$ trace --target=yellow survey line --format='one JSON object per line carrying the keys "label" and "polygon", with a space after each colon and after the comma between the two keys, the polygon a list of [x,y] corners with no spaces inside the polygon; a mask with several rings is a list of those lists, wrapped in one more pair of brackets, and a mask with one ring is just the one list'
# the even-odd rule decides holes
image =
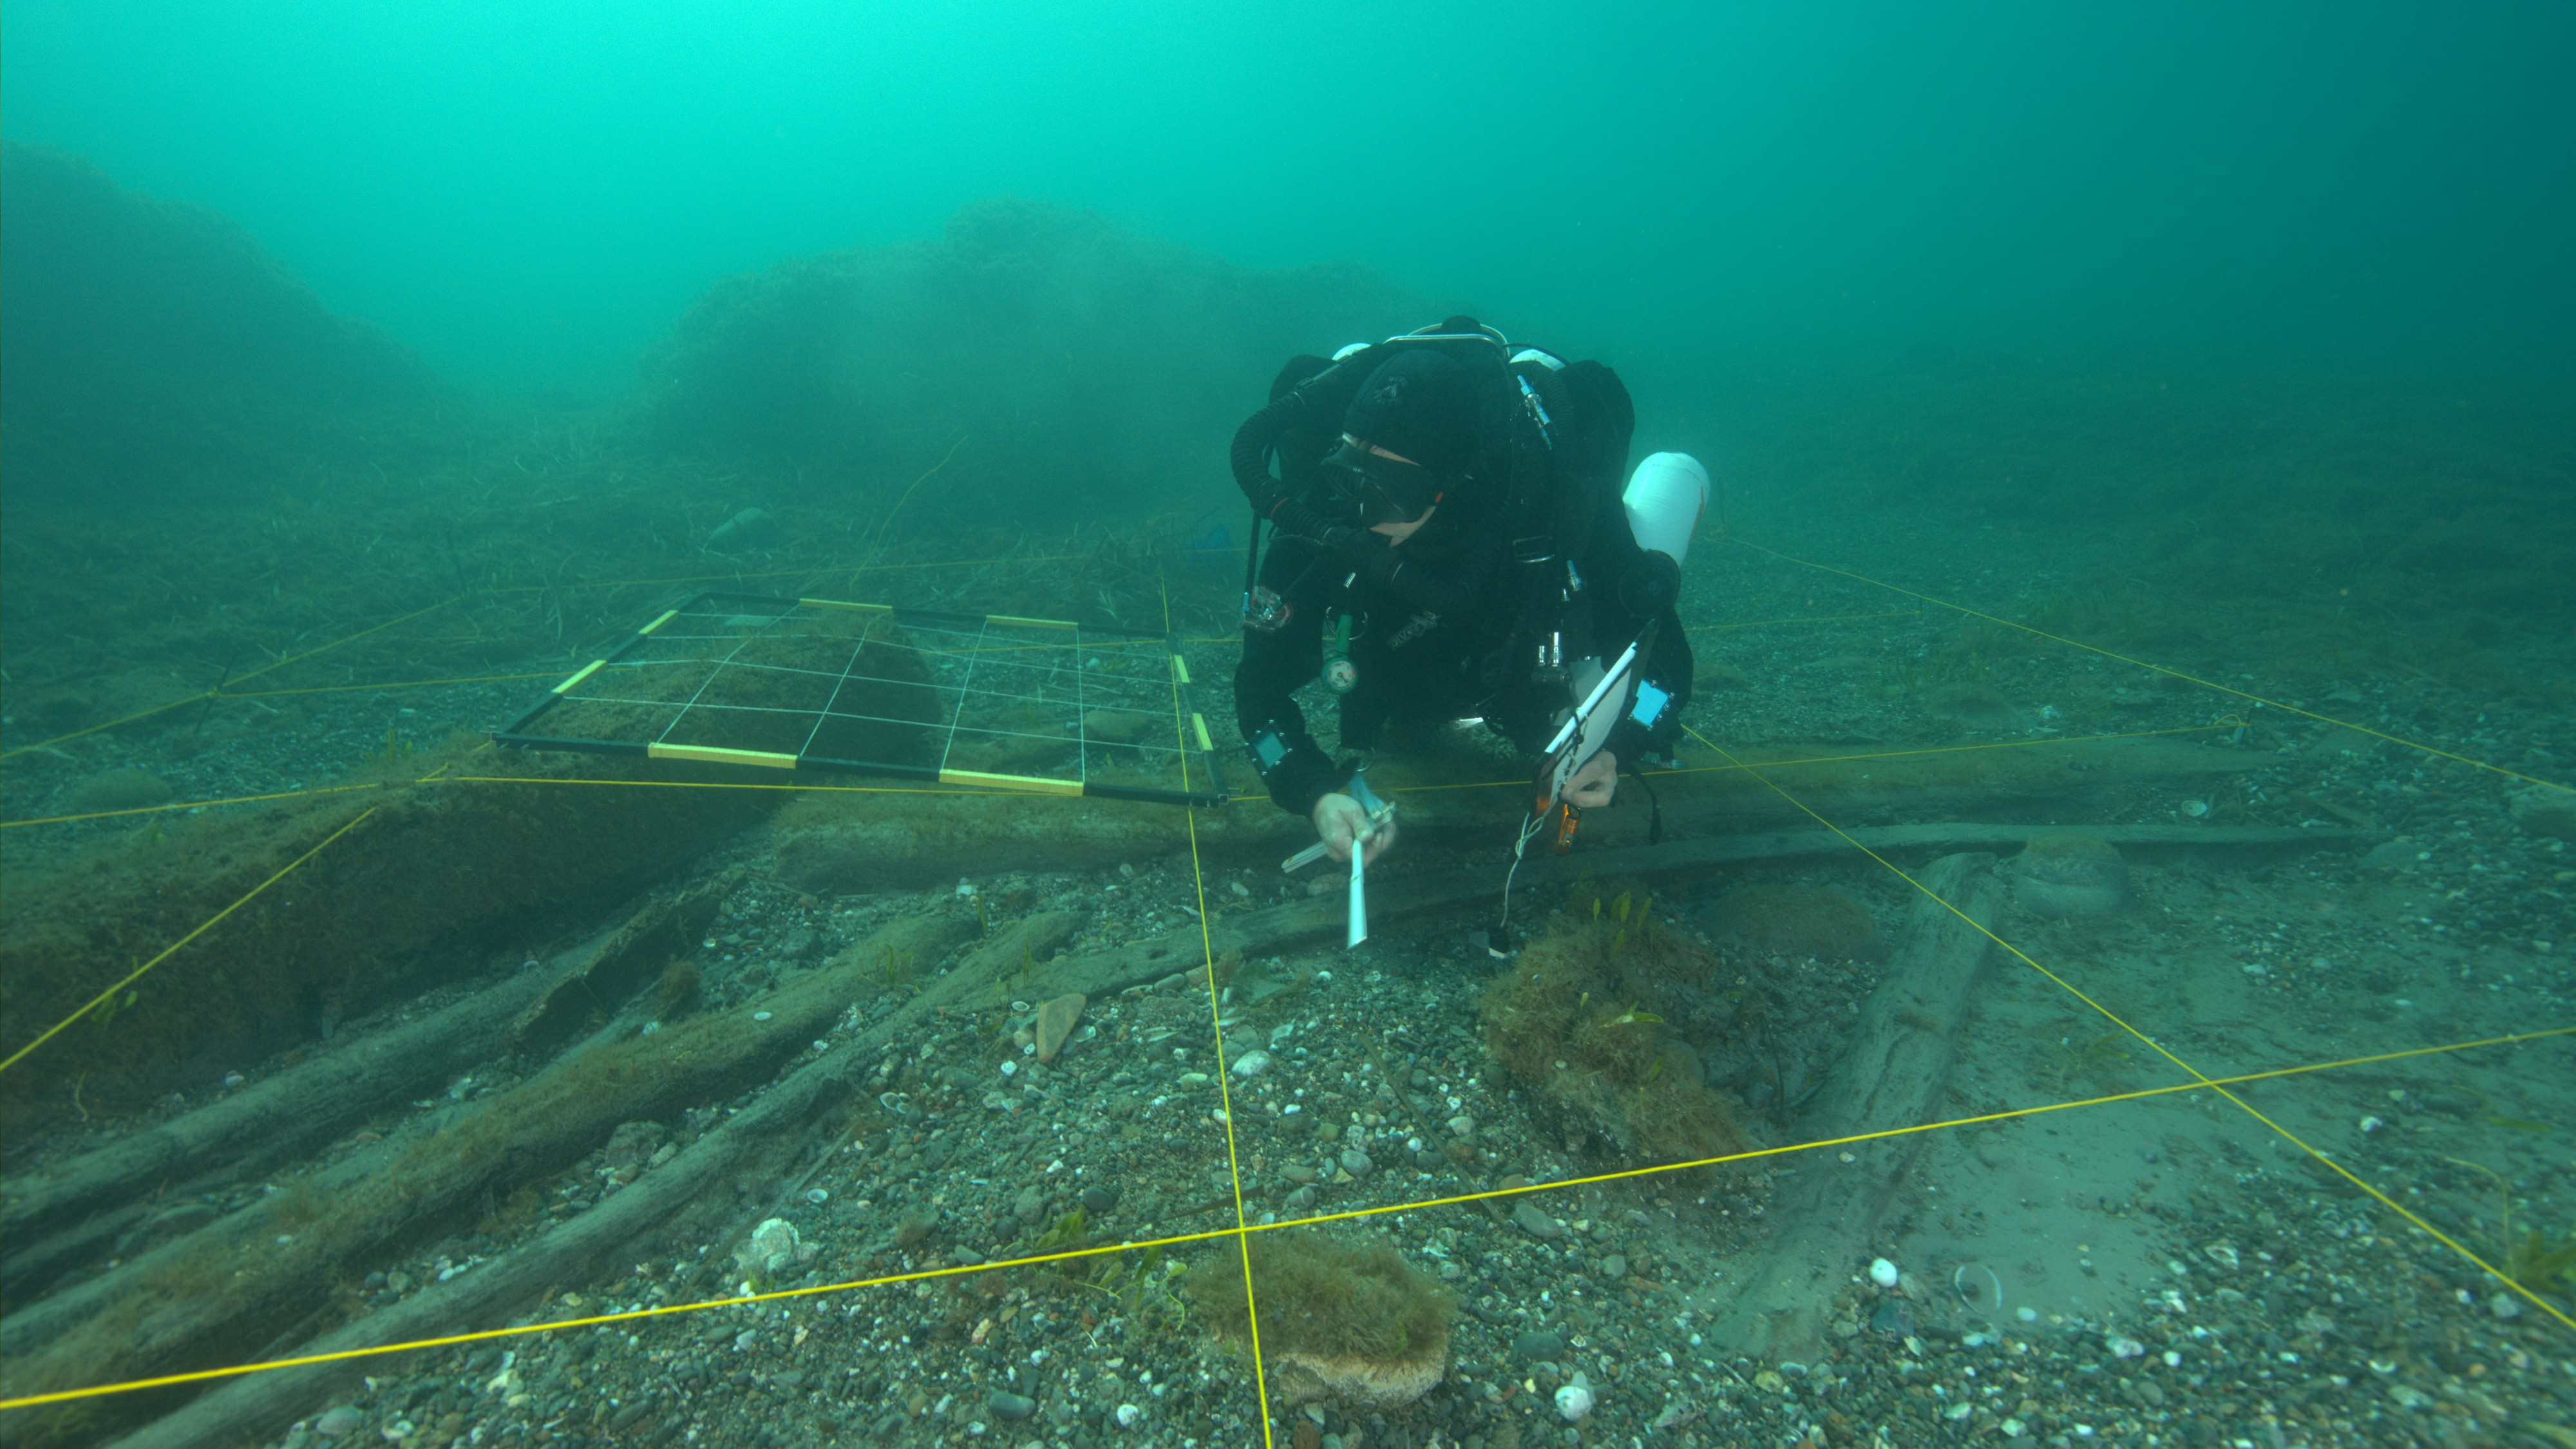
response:
{"label": "yellow survey line", "polygon": [[245,803],[253,803],[335,793],[392,788],[383,781],[360,784],[309,788],[299,790],[171,803],[69,815],[0,821],[0,829],[69,823],[134,815],[163,813]]}
{"label": "yellow survey line", "polygon": [[[1889,860],[1865,846],[1763,775],[1748,768],[1748,773],[1818,823],[2080,1001],[2201,1084],[2212,1088],[2229,1102],[2388,1208],[2455,1252],[2564,1325],[2576,1330],[2575,1319],[2375,1188],[2231,1092],[2225,1090],[2159,1042],[1927,887]],[[1684,729],[1701,743],[1723,755],[1727,752],[1686,725]]]}
{"label": "yellow survey line", "polygon": [[[719,1308],[797,1299],[918,1281],[1026,1267],[1397,1214],[1686,1171],[2203,1090],[2203,1082],[2188,1082],[1976,1115],[1702,1159],[1344,1211],[1268,1224],[1250,1224],[1003,1260],[919,1270],[864,1279],[485,1330],[61,1390],[0,1401],[0,1411],[286,1369],[586,1327],[645,1320]],[[2232,1075],[2207,1082],[2213,1088],[2575,1035],[2576,1027],[2561,1027]]]}
{"label": "yellow survey line", "polygon": [[[1239,1254],[1246,1297],[1248,1333],[1265,1449],[1273,1445],[1266,1386],[1266,1370],[1261,1354],[1256,1291],[1251,1266],[1234,1116],[1231,1105],[1230,1076],[1221,1021],[1221,1001],[1214,973],[1214,959],[1202,862],[1195,831],[1196,807],[1185,807],[1207,990],[1220,1101]],[[1180,761],[1182,792],[1188,792],[1187,740],[1184,734],[1182,684],[1187,677],[1174,654],[1175,672],[1170,685],[1177,754]],[[1168,585],[1159,580],[1166,634],[1171,628]]]}
{"label": "yellow survey line", "polygon": [[[115,719],[0,752],[0,759],[5,759],[156,715],[192,702],[222,697],[219,686]],[[289,655],[237,677],[247,680],[314,656],[435,611],[470,595],[458,594],[426,607],[392,619],[299,654]]]}
{"label": "yellow survey line", "polygon": [[1917,609],[1827,616],[1809,616],[1688,626],[1684,632],[1700,632],[1744,629],[1794,624],[1870,620],[1904,617],[1921,617],[1922,611]]}
{"label": "yellow survey line", "polygon": [[2345,728],[2410,749],[2564,793],[2576,793],[2576,787],[2551,781],[2262,696],[2145,661],[1853,572],[1776,551],[1735,536],[1727,541],[1779,559],[1882,588],[1972,617],[2252,702],[2323,723]]}

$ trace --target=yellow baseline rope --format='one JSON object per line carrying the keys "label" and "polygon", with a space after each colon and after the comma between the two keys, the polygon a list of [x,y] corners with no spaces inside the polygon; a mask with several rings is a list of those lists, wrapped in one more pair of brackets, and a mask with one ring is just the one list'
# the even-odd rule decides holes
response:
{"label": "yellow baseline rope", "polygon": [[1876,586],[1976,618],[2235,697],[2323,723],[2345,728],[2417,751],[2564,793],[2576,793],[2576,787],[2554,782],[2365,726],[2305,709],[2128,656],[1860,574],[1782,553],[1731,535],[1728,541],[1779,559]]}
{"label": "yellow baseline rope", "polygon": [[[1215,1078],[1218,1085],[1237,1240],[1246,1296],[1250,1346],[1265,1449],[1270,1449],[1272,1438],[1266,1389],[1266,1369],[1261,1358],[1257,1306],[1251,1266],[1234,1119],[1231,1108],[1230,1079],[1221,1020],[1221,1003],[1213,969],[1214,961],[1202,865],[1195,833],[1195,807],[1186,808],[1186,823],[1191,855],[1216,1062]],[[1180,688],[1185,674],[1177,667],[1169,676],[1173,719],[1183,792],[1188,790],[1188,757]],[[1168,584],[1158,580],[1167,634],[1170,628]]]}
{"label": "yellow baseline rope", "polygon": [[[1811,818],[2049,980],[2201,1084],[2210,1087],[2235,1106],[2388,1208],[2573,1330],[2576,1320],[2486,1261],[2464,1245],[2387,1196],[2236,1095],[2224,1089],[2159,1042],[1925,886],[1901,868],[1865,846],[1760,773],[1749,768],[1748,773]],[[1727,753],[1693,729],[1688,731],[1703,744],[1723,755]]]}
{"label": "yellow baseline rope", "polygon": [[2576,1027],[2562,1027],[2247,1073],[2002,1111],[1703,1159],[1345,1211],[1268,1224],[1254,1224],[1103,1245],[998,1261],[919,1270],[871,1278],[499,1328],[111,1383],[0,1400],[0,1411],[299,1367],[738,1306],[830,1294],[938,1278],[997,1271],[1148,1249],[1548,1192],[1996,1122],[2287,1077],[2574,1035]]}
{"label": "yellow baseline rope", "polygon": [[343,792],[390,788],[380,781],[363,784],[319,787],[271,793],[190,801],[59,816],[0,821],[0,829],[68,823],[134,815],[153,814],[245,803],[253,803]]}

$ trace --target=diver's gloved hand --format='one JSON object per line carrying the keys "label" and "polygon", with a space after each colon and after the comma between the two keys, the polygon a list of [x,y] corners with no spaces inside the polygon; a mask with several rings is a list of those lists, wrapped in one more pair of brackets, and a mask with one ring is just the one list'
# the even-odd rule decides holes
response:
{"label": "diver's gloved hand", "polygon": [[1310,816],[1330,856],[1337,861],[1349,861],[1354,842],[1365,839],[1363,864],[1372,864],[1396,841],[1397,829],[1392,811],[1382,820],[1373,821],[1368,811],[1350,794],[1328,793],[1318,800]]}

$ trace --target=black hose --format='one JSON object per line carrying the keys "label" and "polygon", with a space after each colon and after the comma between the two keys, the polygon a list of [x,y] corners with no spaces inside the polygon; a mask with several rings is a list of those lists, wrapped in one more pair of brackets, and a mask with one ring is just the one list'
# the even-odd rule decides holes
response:
{"label": "black hose", "polygon": [[1239,428],[1229,449],[1232,474],[1259,517],[1270,517],[1283,499],[1280,486],[1269,471],[1268,454],[1282,435],[1302,417],[1306,406],[1301,395],[1292,389],[1250,416]]}

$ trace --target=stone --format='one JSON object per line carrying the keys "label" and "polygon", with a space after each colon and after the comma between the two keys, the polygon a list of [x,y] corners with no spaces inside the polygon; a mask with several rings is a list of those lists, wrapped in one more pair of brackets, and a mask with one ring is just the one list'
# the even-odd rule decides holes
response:
{"label": "stone", "polygon": [[1512,1351],[1517,1358],[1533,1361],[1552,1361],[1560,1358],[1565,1353],[1566,1343],[1562,1336],[1552,1331],[1532,1330],[1517,1334],[1512,1342]]}
{"label": "stone", "polygon": [[328,1410],[314,1422],[314,1432],[325,1437],[335,1438],[352,1434],[365,1424],[365,1415],[353,1406],[341,1405]]}
{"label": "stone", "polygon": [[1600,1263],[1600,1271],[1603,1277],[1615,1281],[1628,1277],[1630,1265],[1624,1256],[1614,1253],[1604,1257]]}
{"label": "stone", "polygon": [[927,1238],[938,1225],[940,1215],[937,1208],[925,1205],[910,1212],[898,1221],[895,1232],[898,1247],[909,1248],[916,1246]]}
{"label": "stone", "polygon": [[777,521],[765,510],[755,506],[742,510],[712,531],[705,546],[715,552],[742,552],[764,547],[777,536]]}
{"label": "stone", "polygon": [[996,1390],[989,1396],[988,1403],[995,1417],[1008,1421],[1026,1420],[1034,1414],[1038,1404],[1033,1399],[1006,1391]]}
{"label": "stone", "polygon": [[1356,1146],[1344,1148],[1338,1159],[1341,1169],[1356,1179],[1364,1179],[1375,1171],[1375,1164],[1363,1150]]}
{"label": "stone", "polygon": [[139,809],[164,803],[173,798],[174,791],[168,783],[148,770],[130,766],[107,770],[92,777],[70,791],[61,801],[60,814],[84,814]]}
{"label": "stone", "polygon": [[1512,1221],[1530,1235],[1543,1240],[1551,1240],[1563,1237],[1565,1228],[1533,1203],[1524,1200],[1516,1205],[1512,1214]]}
{"label": "stone", "polygon": [[800,1237],[796,1228],[784,1219],[771,1217],[757,1226],[746,1243],[734,1255],[737,1266],[745,1273],[772,1275],[799,1261]]}
{"label": "stone", "polygon": [[1120,1191],[1115,1186],[1096,1184],[1084,1188],[1079,1195],[1081,1203],[1086,1213],[1099,1214],[1108,1212],[1116,1207],[1120,1199]]}
{"label": "stone", "polygon": [[1555,1407],[1561,1419],[1570,1424],[1580,1422],[1591,1414],[1597,1403],[1596,1397],[1583,1376],[1579,1372],[1572,1382],[1558,1388],[1554,1396]]}
{"label": "stone", "polygon": [[1894,1290],[1900,1283],[1900,1271],[1890,1260],[1881,1257],[1873,1260],[1868,1271],[1871,1281],[1883,1290]]}
{"label": "stone", "polygon": [[1274,1059],[1268,1050],[1255,1049],[1235,1058],[1230,1065],[1231,1074],[1241,1079],[1249,1080],[1263,1073],[1273,1065]]}
{"label": "stone", "polygon": [[2106,916],[2122,911],[2130,902],[2129,872],[2115,847],[2095,837],[2067,833],[2035,836],[2010,863],[2013,899],[2025,910],[2046,920]]}
{"label": "stone", "polygon": [[2400,838],[2381,843],[2365,854],[2359,862],[2360,868],[2372,871],[2393,872],[2411,869],[2418,864],[2419,847],[2412,839]]}
{"label": "stone", "polygon": [[1081,993],[1070,993],[1045,1002],[1038,1009],[1034,1032],[1038,1061],[1051,1063],[1063,1048],[1087,1004],[1087,997]]}
{"label": "stone", "polygon": [[2540,787],[2514,794],[2508,798],[2509,813],[2515,824],[2527,834],[2551,836],[2564,840],[2576,840],[2576,793],[2547,787]]}
{"label": "stone", "polygon": [[1034,1184],[1025,1188],[1018,1194],[1013,1206],[1013,1212],[1022,1223],[1034,1226],[1045,1213],[1045,1200],[1043,1191]]}

